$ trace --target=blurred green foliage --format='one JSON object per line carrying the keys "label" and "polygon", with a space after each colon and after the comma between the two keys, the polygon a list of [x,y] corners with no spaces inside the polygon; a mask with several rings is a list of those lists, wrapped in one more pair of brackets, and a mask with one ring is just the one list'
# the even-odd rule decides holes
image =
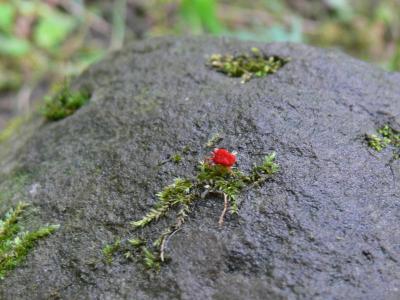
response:
{"label": "blurred green foliage", "polygon": [[235,37],[242,40],[251,40],[261,42],[289,42],[300,43],[305,41],[305,38],[302,32],[302,25],[300,19],[293,19],[290,25],[291,26],[275,25],[265,28],[256,28],[252,31],[244,31],[240,30],[230,33],[225,34],[229,36]]}
{"label": "blurred green foliage", "polygon": [[[60,45],[72,31],[77,23],[75,18],[70,15],[51,8],[51,7],[38,1],[9,1],[4,3],[0,3],[0,36],[1,40],[0,47],[0,54],[19,57],[28,53],[33,47],[37,46],[47,50],[51,50]],[[28,31],[33,31],[33,39],[30,38]]]}
{"label": "blurred green foliage", "polygon": [[10,33],[13,23],[14,18],[16,13],[15,9],[11,4],[7,3],[0,3],[0,30],[1,30],[7,33]]}
{"label": "blurred green foliage", "polygon": [[[110,1],[88,0],[0,0],[0,102],[3,94],[14,93],[13,101],[24,103],[19,97],[40,90],[45,91],[52,84],[79,73],[86,67],[102,58],[108,51],[120,48],[126,40],[160,35],[205,34],[233,37],[244,40],[253,40],[263,42],[301,42],[322,47],[332,47],[339,48],[354,56],[380,65],[388,70],[400,70],[400,0],[223,0],[116,0]],[[23,107],[19,103],[16,107]]]}
{"label": "blurred green foliage", "polygon": [[29,43],[26,40],[11,36],[0,35],[0,54],[7,56],[21,57],[22,56],[28,53],[31,48]]}
{"label": "blurred green foliage", "polygon": [[192,32],[195,33],[202,33],[207,32],[215,34],[219,34],[223,31],[223,27],[218,18],[216,12],[216,0],[182,0],[180,5],[181,15],[184,23],[189,25]]}
{"label": "blurred green foliage", "polygon": [[66,38],[72,31],[76,25],[76,20],[70,16],[56,11],[57,10],[49,10],[49,12],[42,15],[34,29],[34,40],[37,45],[45,49],[52,50],[56,49]]}
{"label": "blurred green foliage", "polygon": [[[90,25],[89,10],[84,9],[81,14],[74,13],[68,5],[56,5],[57,1],[8,0],[0,2],[0,91],[16,90],[23,86],[27,86],[33,89],[44,82],[57,81],[68,75],[77,74],[89,64],[98,59],[106,52],[93,40],[86,41],[84,35]],[[63,3],[76,2],[78,1],[59,1]]]}
{"label": "blurred green foliage", "polygon": [[[206,33],[216,35],[230,36],[245,40],[252,40],[264,42],[302,42],[324,47],[331,47],[340,48],[354,56],[376,63],[389,70],[400,70],[399,56],[400,38],[400,0],[383,0],[379,1],[369,0],[311,0],[307,1],[299,0],[256,0],[250,1],[236,0],[154,0],[149,2],[146,6],[155,20],[154,25],[149,31],[148,35],[181,34],[201,34]],[[161,6],[167,8],[162,13],[173,7],[177,7],[175,15],[179,18],[165,18],[163,14],[154,13],[152,8]]]}
{"label": "blurred green foliage", "polygon": [[[244,29],[240,30],[229,30],[222,24],[217,14],[218,1],[212,0],[182,0],[180,4],[181,21],[181,26],[187,29],[188,27],[191,34],[198,34],[209,33],[211,34],[235,37],[244,40],[254,40],[268,42],[274,41],[278,42],[282,41],[301,42],[304,40],[302,33],[302,28],[301,21],[297,18],[293,18],[288,29],[280,23],[269,27],[264,27],[260,26],[251,30]],[[283,7],[281,1],[274,0],[276,1],[266,1],[266,6],[276,12],[282,11]],[[178,32],[183,30],[178,28]]]}

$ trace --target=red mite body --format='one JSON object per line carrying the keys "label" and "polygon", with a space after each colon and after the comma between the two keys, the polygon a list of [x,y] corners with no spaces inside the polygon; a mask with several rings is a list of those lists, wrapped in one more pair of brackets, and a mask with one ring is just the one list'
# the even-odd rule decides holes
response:
{"label": "red mite body", "polygon": [[211,159],[214,164],[222,165],[229,168],[233,166],[236,162],[236,155],[223,148],[218,148],[214,150],[212,154],[213,155]]}

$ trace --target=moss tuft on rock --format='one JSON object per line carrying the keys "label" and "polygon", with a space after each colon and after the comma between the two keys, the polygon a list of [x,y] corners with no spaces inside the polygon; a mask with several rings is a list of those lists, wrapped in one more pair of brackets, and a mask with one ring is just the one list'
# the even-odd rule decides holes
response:
{"label": "moss tuft on rock", "polygon": [[396,159],[400,158],[400,132],[394,129],[390,125],[385,125],[376,131],[379,134],[371,134],[366,136],[367,141],[369,146],[380,153],[384,149],[389,146],[393,146],[393,158]]}
{"label": "moss tuft on rock", "polygon": [[[176,215],[175,222],[171,225],[165,228],[155,241],[149,244],[155,249],[151,250],[146,247],[147,242],[140,238],[127,239],[128,243],[135,248],[126,250],[125,255],[128,258],[132,257],[131,251],[137,252],[139,247],[146,268],[159,269],[161,263],[165,261],[164,252],[167,240],[182,227],[187,220],[193,209],[193,205],[196,200],[204,199],[207,195],[211,194],[222,195],[224,199],[224,209],[218,222],[221,227],[228,207],[233,215],[238,213],[238,196],[246,187],[258,184],[266,180],[272,175],[279,171],[279,166],[275,161],[276,156],[275,152],[265,156],[263,163],[257,166],[254,166],[250,174],[246,175],[235,167],[231,168],[218,164],[211,164],[207,159],[201,162],[199,167],[197,176],[193,178],[176,178],[173,183],[163,188],[157,195],[158,201],[155,205],[144,217],[139,220],[131,222],[132,227],[139,229],[143,228],[167,215],[174,208],[178,208]],[[107,262],[112,262],[112,257],[122,246],[119,238],[114,244],[108,245],[102,250]]]}
{"label": "moss tuft on rock", "polygon": [[45,98],[45,105],[43,111],[45,118],[50,121],[56,121],[64,118],[71,115],[80,108],[88,102],[90,98],[90,94],[87,90],[73,91],[68,82],[65,82],[55,87],[55,92],[54,96]]}
{"label": "moss tuft on rock", "polygon": [[288,62],[288,59],[284,59],[277,56],[266,56],[257,48],[252,48],[250,54],[241,54],[236,56],[229,54],[224,55],[218,54],[213,54],[210,58],[208,64],[210,67],[231,77],[242,77],[242,84],[248,81],[255,77],[263,77],[269,74],[272,74],[276,72]]}
{"label": "moss tuft on rock", "polygon": [[37,241],[53,233],[60,225],[53,225],[45,226],[31,232],[25,231],[23,229],[19,222],[28,204],[24,203],[19,203],[15,209],[11,209],[0,222],[0,279],[3,279],[7,273],[22,263],[30,251],[35,245]]}

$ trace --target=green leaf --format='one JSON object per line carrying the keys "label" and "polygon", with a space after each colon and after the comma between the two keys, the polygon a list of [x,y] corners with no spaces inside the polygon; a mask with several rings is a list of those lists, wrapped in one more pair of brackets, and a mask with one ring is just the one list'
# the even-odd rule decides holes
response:
{"label": "green leaf", "polygon": [[7,3],[0,3],[0,31],[2,31],[6,33],[10,33],[13,27],[16,10],[11,4]]}
{"label": "green leaf", "polygon": [[181,6],[181,14],[183,19],[191,28],[194,33],[200,33],[207,32],[215,34],[221,33],[223,30],[223,26],[219,21],[216,14],[216,0],[183,0]]}
{"label": "green leaf", "polygon": [[3,35],[0,34],[0,54],[5,55],[13,56],[17,57],[18,56],[22,56],[28,53],[30,49],[30,45],[29,42],[23,39],[18,38],[14,37],[10,37]]}
{"label": "green leaf", "polygon": [[61,44],[68,36],[73,30],[77,24],[76,20],[72,17],[65,14],[53,12],[51,14],[45,15],[40,19],[38,24],[35,28],[34,33],[34,39],[37,45],[48,50],[52,50]]}

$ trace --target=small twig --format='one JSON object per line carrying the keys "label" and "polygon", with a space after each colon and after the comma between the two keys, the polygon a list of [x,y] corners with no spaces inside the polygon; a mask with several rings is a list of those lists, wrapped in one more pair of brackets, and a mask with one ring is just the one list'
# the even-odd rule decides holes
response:
{"label": "small twig", "polygon": [[160,258],[163,263],[164,261],[164,251],[167,238],[165,236],[162,240],[160,248]]}
{"label": "small twig", "polygon": [[228,206],[228,198],[227,194],[223,193],[224,197],[224,208],[220,216],[218,224],[222,227],[224,222],[224,217],[226,213]]}
{"label": "small twig", "polygon": [[177,229],[169,235],[163,238],[160,248],[160,258],[163,263],[164,261],[164,252],[166,245],[171,237],[179,231],[182,229],[180,228]]}
{"label": "small twig", "polygon": [[[168,241],[174,234],[180,230],[182,225],[185,221],[185,209],[186,211],[190,208],[188,207],[190,206],[186,205],[186,208],[182,208],[180,212],[177,214],[180,214],[176,222],[167,232],[163,234],[161,241],[160,248],[160,258],[163,263],[164,261],[164,250]],[[174,230],[172,233],[170,232]]]}

